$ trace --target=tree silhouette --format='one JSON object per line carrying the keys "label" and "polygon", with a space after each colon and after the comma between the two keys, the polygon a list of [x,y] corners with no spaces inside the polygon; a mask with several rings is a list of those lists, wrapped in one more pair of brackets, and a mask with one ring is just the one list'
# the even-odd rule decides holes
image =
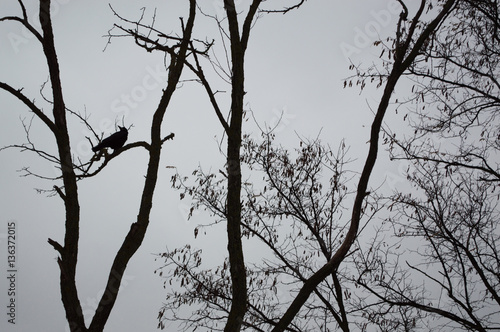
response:
{"label": "tree silhouette", "polygon": [[[369,308],[370,316],[379,321],[388,318],[387,311],[411,311],[416,315],[434,319],[439,327],[449,330],[485,331],[499,328],[496,316],[500,309],[498,269],[500,265],[498,258],[498,183],[499,179],[497,110],[499,98],[498,71],[499,51],[498,36],[499,18],[497,1],[461,1],[456,4],[453,19],[445,22],[422,51],[423,58],[409,68],[413,80],[412,95],[401,103],[412,110],[403,116],[411,126],[413,134],[399,138],[393,131],[386,130],[393,158],[410,162],[407,176],[413,192],[399,191],[391,197],[392,216],[387,219],[387,228],[380,231],[388,234],[396,229],[397,245],[382,248],[378,243],[373,244],[379,249],[359,259],[359,268],[363,273],[358,282],[374,295],[373,300],[381,305]],[[372,302],[362,300],[360,306],[368,308]],[[414,254],[407,256],[408,248],[413,248]],[[418,248],[414,248],[415,240],[420,244]]]}
{"label": "tree silhouette", "polygon": [[[206,13],[200,2],[189,0],[188,20],[180,19],[180,31],[165,33],[156,28],[156,14],[146,23],[144,8],[139,20],[130,20],[111,8],[118,22],[108,32],[109,41],[121,37],[129,38],[145,51],[161,53],[168,74],[158,105],[152,115],[150,141],[129,142],[111,153],[100,152],[86,162],[72,156],[68,118],[75,117],[93,136],[89,143],[103,138],[93,128],[89,117],[69,109],[65,102],[50,13],[51,0],[40,0],[40,30],[30,21],[23,1],[18,0],[22,15],[0,17],[0,22],[10,21],[24,26],[42,46],[49,73],[50,98],[43,97],[53,111],[50,115],[21,88],[0,81],[0,88],[19,100],[53,134],[57,154],[42,150],[29,137],[30,126],[24,123],[28,143],[8,146],[31,151],[60,168],[53,190],[65,204],[65,241],[48,240],[59,256],[61,297],[71,331],[102,331],[114,306],[127,264],[141,245],[147,231],[158,174],[162,145],[175,135],[162,133],[164,115],[180,82],[194,81],[202,86],[223,130],[225,163],[208,172],[200,166],[189,178],[179,173],[171,178],[182,199],[192,199],[191,215],[197,209],[207,209],[212,215],[211,223],[195,228],[195,237],[212,225],[222,223],[226,226],[227,252],[219,266],[205,266],[203,252],[189,244],[158,255],[163,264],[156,272],[165,278],[166,300],[158,315],[159,327],[164,329],[166,321],[179,321],[184,331],[199,329],[233,331],[302,331],[350,330],[411,331],[434,328],[485,331],[499,328],[496,318],[500,309],[498,243],[498,162],[499,134],[496,115],[498,107],[498,1],[442,0],[422,0],[410,6],[399,0],[401,11],[390,38],[373,43],[382,50],[379,63],[365,70],[352,63],[356,76],[345,81],[344,87],[358,85],[362,90],[372,81],[380,93],[367,139],[367,157],[352,156],[344,140],[333,148],[319,139],[307,139],[298,135],[298,147],[291,151],[275,143],[275,132],[263,130],[261,140],[245,135],[245,61],[252,29],[260,15],[286,14],[307,4],[301,0],[273,10],[274,1],[253,0],[245,3],[223,0],[223,17]],[[115,159],[140,146],[148,152],[148,164],[137,218],[127,234],[112,263],[104,292],[88,328],[84,320],[76,283],[80,218],[78,181],[97,176]],[[404,183],[412,186],[410,193],[400,189],[388,195],[370,182],[381,146],[385,143],[392,159],[409,163]],[[220,39],[201,39],[194,36],[196,14],[215,21]],[[402,129],[384,125],[390,105],[408,112],[402,116],[409,126]],[[217,88],[207,70],[212,70],[232,88],[229,96]],[[414,83],[407,99],[394,93],[405,78]],[[265,253],[257,259],[243,250],[247,243]],[[362,168],[355,169],[350,160],[361,160]],[[183,81],[184,68],[192,75]],[[224,54],[215,54],[215,44]],[[251,176],[242,179],[242,169]],[[26,169],[27,174],[43,177]]]}
{"label": "tree silhouette", "polygon": [[[267,144],[254,148],[262,155],[260,163],[250,158],[258,158],[251,152],[242,159],[250,162],[249,166],[259,164],[269,185],[260,191],[249,190],[248,198],[241,203],[248,208],[248,215],[244,213],[241,222],[244,228],[244,235],[256,237],[282,262],[289,262],[275,269],[267,266],[268,270],[260,266],[252,269],[247,265],[249,283],[253,286],[250,290],[247,305],[250,309],[243,323],[244,328],[278,331],[290,330],[301,331],[309,329],[307,318],[317,321],[322,317],[333,317],[342,331],[349,331],[349,313],[346,309],[346,298],[350,297],[350,291],[342,287],[342,272],[341,265],[353,250],[360,231],[361,219],[367,206],[367,199],[370,195],[368,185],[378,154],[379,136],[386,111],[397,83],[422,56],[422,50],[453,10],[457,1],[445,1],[432,12],[434,16],[424,15],[432,2],[422,1],[412,20],[408,19],[409,11],[401,1],[402,9],[390,50],[390,62],[386,62],[387,74],[379,74],[383,92],[372,123],[369,141],[369,151],[352,198],[351,218],[346,226],[339,226],[335,223],[318,222],[321,214],[336,208],[334,203],[325,211],[320,208],[331,196],[322,196],[314,165],[329,164],[321,158],[322,146],[312,144],[302,158],[292,163],[285,153],[279,153]],[[195,316],[184,320],[186,330],[198,326],[205,326],[210,329],[218,329],[217,321],[224,319],[232,303],[227,289],[221,289],[227,274],[228,262],[212,271],[205,269],[195,272],[201,263],[200,252],[191,250],[191,245],[163,255],[167,267],[173,269],[172,273],[165,272],[170,283],[178,279],[187,292],[168,294],[168,304],[160,311],[160,326],[163,319],[183,319],[174,313],[173,317],[165,318],[169,311],[177,309],[182,305],[200,304],[201,308],[195,311]],[[223,184],[225,175],[206,174],[198,170],[194,172],[197,178],[195,186],[186,185],[183,176],[174,177],[174,185],[185,190],[180,196],[191,195],[196,199],[193,208],[205,207],[221,220],[226,219],[229,208],[229,194]],[[302,247],[293,245],[291,240],[289,246],[276,244],[279,233],[278,212],[269,209],[276,204],[283,216],[302,221],[317,247],[311,253],[321,252],[325,260],[316,266],[309,261],[313,254],[296,257],[299,265],[288,258],[282,251],[303,251]],[[259,293],[258,289],[269,287],[269,293],[281,286],[288,290],[291,284],[296,291],[289,302],[280,302],[275,296]],[[322,305],[317,307],[324,314],[310,313],[317,302],[309,302],[313,293]],[[291,275],[296,279],[288,285],[280,278],[283,273]],[[257,203],[258,198],[267,190],[277,192],[263,198],[266,203]],[[332,281],[324,287],[329,290],[326,296],[322,286],[328,278]],[[303,271],[298,267],[307,263],[309,270]],[[287,206],[290,211],[303,211],[303,215],[298,212],[286,214]],[[295,235],[298,239],[302,234],[297,227]],[[337,305],[335,309],[331,304],[332,298]],[[329,183],[336,183],[334,175]],[[334,237],[337,241],[334,245],[330,242]],[[360,71],[360,80],[365,79]],[[334,225],[343,230],[336,231]],[[316,219],[309,215],[316,213]],[[344,184],[337,182],[339,188]],[[251,141],[245,144],[252,146]]]}
{"label": "tree silhouette", "polygon": [[[116,300],[124,272],[130,259],[141,245],[148,226],[159,166],[161,148],[163,143],[174,136],[162,136],[161,125],[166,111],[181,75],[190,44],[196,10],[195,0],[190,0],[189,17],[186,23],[181,20],[182,28],[181,37],[176,37],[169,56],[168,77],[159,104],[152,117],[150,142],[135,142],[127,145],[110,155],[106,156],[94,170],[96,160],[84,163],[73,160],[70,144],[70,134],[67,123],[67,114],[75,114],[66,108],[60,77],[61,75],[54,40],[51,17],[51,0],[40,0],[39,13],[41,31],[37,30],[29,20],[24,3],[20,0],[19,4],[22,11],[22,16],[7,16],[0,18],[0,21],[17,21],[30,31],[42,45],[45,58],[48,66],[51,92],[52,117],[48,115],[27,96],[23,93],[22,88],[15,88],[4,82],[0,82],[0,87],[18,99],[40,120],[49,128],[55,139],[58,153],[56,157],[46,152],[39,150],[32,145],[16,146],[33,151],[58,165],[61,170],[62,187],[54,186],[55,190],[63,201],[66,213],[64,243],[51,239],[47,240],[59,254],[61,296],[69,326],[71,331],[103,331]],[[78,255],[80,212],[77,180],[96,175],[112,160],[128,150],[137,147],[145,147],[149,154],[148,165],[137,220],[132,225],[113,261],[103,295],[88,328],[86,327],[75,280]],[[78,118],[93,132],[87,118],[76,114]]]}

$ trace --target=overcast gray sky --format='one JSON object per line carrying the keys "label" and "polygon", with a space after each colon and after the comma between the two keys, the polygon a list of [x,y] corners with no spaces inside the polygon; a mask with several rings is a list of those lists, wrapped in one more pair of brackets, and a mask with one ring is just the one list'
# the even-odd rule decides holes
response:
{"label": "overcast gray sky", "polygon": [[[343,89],[343,79],[352,74],[348,69],[350,62],[369,64],[380,52],[371,46],[376,39],[392,32],[397,21],[396,0],[351,1],[309,0],[301,8],[286,15],[262,15],[252,30],[246,61],[246,101],[260,125],[274,125],[282,114],[282,122],[276,130],[278,141],[292,148],[298,141],[296,134],[315,138],[320,131],[322,140],[335,148],[343,137],[351,147],[351,157],[364,161],[372,115],[368,105],[375,105],[381,92],[371,89],[360,95],[357,89]],[[148,139],[151,116],[157,105],[165,77],[161,54],[150,54],[135,46],[130,38],[114,39],[103,53],[107,40],[104,36],[117,20],[112,14],[106,1],[53,0],[53,25],[67,108],[91,114],[90,123],[107,135],[113,132],[115,120],[130,127],[129,142]],[[37,194],[34,188],[50,189],[52,185],[49,181],[20,176],[19,169],[28,165],[32,171],[47,176],[56,175],[54,167],[32,154],[9,148],[0,152],[1,206],[0,222],[1,312],[0,331],[66,331],[67,325],[60,297],[57,255],[46,239],[62,240],[64,232],[64,211],[60,198]],[[115,159],[99,176],[79,182],[81,205],[80,255],[77,275],[79,294],[86,317],[92,317],[106,280],[111,263],[137,213],[147,160],[145,151],[131,151]],[[142,246],[129,263],[116,305],[107,324],[107,331],[156,331],[156,317],[164,296],[161,279],[152,272],[160,266],[153,254],[189,243],[204,248],[205,258],[221,264],[225,256],[225,232],[211,232],[194,240],[193,231],[195,225],[208,222],[206,215],[200,214],[186,221],[187,202],[178,200],[179,193],[170,188],[170,177],[175,173],[172,168],[162,167],[149,228]],[[163,150],[162,166],[175,166],[180,173],[188,174],[200,164],[206,169],[223,168],[223,160],[218,151],[222,130],[203,90],[194,83],[187,82],[177,92],[166,114],[164,132],[175,132],[175,139],[166,143]],[[24,91],[32,99],[41,103],[40,88],[48,76],[41,48],[37,41],[15,22],[1,22],[0,27],[0,80]],[[123,16],[132,19],[140,17],[140,7],[147,7],[146,18],[157,8],[157,27],[167,32],[178,31],[180,15],[186,17],[187,1],[180,0],[150,1],[111,1],[112,6]],[[32,116],[23,105],[5,92],[0,91],[0,146],[24,143],[26,139],[21,121],[29,122]],[[6,236],[8,223],[13,221],[17,227],[17,308],[16,325],[7,323],[7,245]],[[71,123],[71,141],[75,156],[87,161],[91,156],[87,129],[73,119]],[[53,152],[56,144],[46,128],[35,118],[31,128],[31,139],[42,147]],[[197,39],[215,38],[219,51],[220,41],[214,22],[199,15],[195,31]],[[1,0],[0,16],[22,15],[17,0]],[[222,0],[202,0],[202,8],[208,13],[222,15]],[[378,167],[379,183],[388,175],[397,179],[399,165]],[[28,1],[28,15],[36,27],[37,7],[34,1]],[[228,105],[230,87],[218,81],[214,87],[228,92],[221,99],[223,105]],[[265,8],[276,8],[285,1],[265,1]],[[249,119],[244,130],[256,132],[254,121]],[[245,9],[251,1],[239,0],[238,6]]]}

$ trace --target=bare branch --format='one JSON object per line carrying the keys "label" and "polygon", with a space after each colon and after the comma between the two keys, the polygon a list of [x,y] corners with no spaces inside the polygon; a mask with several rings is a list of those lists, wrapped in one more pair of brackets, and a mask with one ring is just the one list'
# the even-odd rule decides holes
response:
{"label": "bare branch", "polygon": [[49,244],[53,246],[53,248],[57,251],[62,255],[64,250],[64,249],[58,242],[53,240],[49,238],[48,241]]}
{"label": "bare branch", "polygon": [[7,83],[0,82],[0,87],[10,93],[17,98],[22,102],[39,118],[40,118],[55,135],[56,131],[56,128],[53,122],[44,114],[42,110],[38,107],[22,93],[22,89],[15,89]]}
{"label": "bare branch", "polygon": [[299,0],[301,1],[295,4],[296,5],[284,7],[283,9],[273,10],[266,10],[264,9],[260,10],[261,12],[266,13],[280,13],[285,14],[289,12],[290,11],[297,9],[302,6],[305,2],[307,0]]}
{"label": "bare branch", "polygon": [[33,34],[38,40],[38,41],[42,42],[42,37],[40,33],[29,23],[27,14],[26,9],[22,0],[18,0],[22,10],[22,14],[23,14],[22,18],[17,16],[8,16],[0,17],[0,22],[5,21],[15,21],[19,22]]}

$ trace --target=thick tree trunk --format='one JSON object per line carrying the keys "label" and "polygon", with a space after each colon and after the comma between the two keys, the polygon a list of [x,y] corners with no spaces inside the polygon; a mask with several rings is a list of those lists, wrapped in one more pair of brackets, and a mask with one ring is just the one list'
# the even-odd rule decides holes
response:
{"label": "thick tree trunk", "polygon": [[[61,272],[60,279],[62,300],[71,332],[83,332],[87,331],[102,332],[116,300],[123,275],[129,261],[140,246],[143,240],[149,223],[149,219],[159,166],[161,147],[164,141],[161,136],[161,125],[168,105],[181,75],[190,40],[195,18],[196,6],[195,0],[190,0],[190,10],[188,22],[183,29],[183,37],[177,55],[171,54],[171,65],[169,69],[168,83],[158,107],[153,117],[151,132],[151,143],[148,148],[150,157],[139,213],[136,222],[132,224],[130,230],[116,256],[110,271],[107,284],[105,290],[89,328],[86,328],[75,280],[78,252],[79,230],[79,217],[80,217],[77,182],[72,163],[69,135],[66,120],[66,112],[60,79],[59,67],[54,42],[50,13],[50,0],[40,0],[40,20],[43,34],[37,37],[41,41],[48,65],[53,98],[53,124],[38,108],[34,111],[53,132],[57,143],[64,187],[64,192],[58,188],[55,188],[64,201],[66,214],[64,246],[49,238],[49,243],[62,255],[58,260]],[[19,92],[11,91],[29,106],[35,107]],[[7,90],[11,90],[6,84]]]}
{"label": "thick tree trunk", "polygon": [[228,249],[232,287],[232,300],[231,307],[224,331],[229,332],[239,331],[246,311],[247,299],[247,293],[246,274],[241,235],[241,170],[240,159],[241,131],[243,112],[244,86],[244,50],[242,46],[239,33],[236,9],[233,1],[224,1],[227,14],[231,41],[231,52],[232,70],[231,117],[229,125],[227,155],[228,186],[227,201],[227,225]]}
{"label": "thick tree trunk", "polygon": [[85,331],[84,321],[75,281],[78,251],[79,227],[80,212],[76,176],[73,169],[69,137],[66,120],[66,113],[61,84],[59,66],[55,48],[50,13],[51,0],[41,0],[39,16],[42,29],[42,45],[48,66],[53,98],[53,113],[55,128],[54,134],[56,139],[61,167],[64,190],[63,198],[66,212],[65,221],[66,232],[63,247],[58,246],[61,256],[58,260],[61,271],[60,275],[61,295],[63,304],[66,310],[66,316],[72,331]]}

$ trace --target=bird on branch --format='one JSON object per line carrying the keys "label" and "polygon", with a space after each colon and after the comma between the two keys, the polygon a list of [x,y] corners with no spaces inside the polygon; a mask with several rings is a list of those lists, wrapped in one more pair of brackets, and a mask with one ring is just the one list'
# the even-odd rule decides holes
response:
{"label": "bird on branch", "polygon": [[102,140],[99,144],[91,148],[93,152],[97,152],[103,149],[104,148],[111,148],[116,151],[118,149],[122,147],[125,143],[128,137],[128,130],[124,127],[119,127],[119,131]]}

